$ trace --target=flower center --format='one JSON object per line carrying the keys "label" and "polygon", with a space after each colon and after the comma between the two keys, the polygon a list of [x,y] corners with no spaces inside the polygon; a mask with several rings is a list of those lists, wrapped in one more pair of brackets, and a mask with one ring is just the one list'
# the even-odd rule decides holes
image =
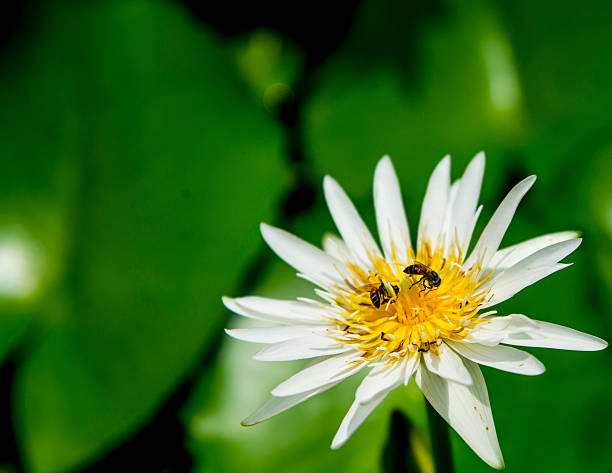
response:
{"label": "flower center", "polygon": [[[465,338],[469,331],[480,322],[482,315],[478,315],[478,308],[488,295],[484,290],[479,292],[478,288],[487,278],[479,279],[480,267],[462,268],[459,257],[445,256],[441,249],[432,254],[428,251],[419,251],[418,260],[410,253],[408,260],[414,261],[416,265],[407,266],[380,258],[372,258],[373,270],[365,271],[356,264],[346,263],[350,275],[344,278],[349,290],[341,289],[333,296],[339,315],[335,321],[339,332],[336,339],[344,343],[358,345],[364,359],[370,361],[385,357],[390,361],[398,360],[410,352],[436,350],[443,339],[459,340]],[[419,274],[413,274],[417,263],[420,270]]]}

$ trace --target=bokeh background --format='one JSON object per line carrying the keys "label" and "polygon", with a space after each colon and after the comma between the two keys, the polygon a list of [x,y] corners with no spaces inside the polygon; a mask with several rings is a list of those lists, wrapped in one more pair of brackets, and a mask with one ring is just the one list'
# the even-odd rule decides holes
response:
{"label": "bokeh background", "polygon": [[[424,402],[414,385],[396,390],[339,452],[328,449],[331,439],[352,399],[357,378],[254,428],[241,428],[238,422],[265,400],[269,391],[301,363],[264,364],[249,360],[257,347],[226,338],[222,327],[246,325],[221,307],[220,296],[251,293],[283,297],[311,294],[311,289],[265,247],[257,229],[260,220],[283,226],[316,244],[333,225],[322,200],[321,179],[328,172],[344,186],[373,229],[371,185],[375,162],[389,153],[400,176],[409,220],[415,229],[428,175],[443,154],[452,153],[454,178],[480,149],[487,151],[481,229],[506,191],[523,176],[537,173],[540,178],[521,206],[503,244],[554,231],[573,229],[583,231],[584,245],[568,259],[576,264],[531,287],[498,308],[501,314],[519,312],[612,339],[612,7],[609,2],[410,0],[313,1],[309,2],[84,1],[9,1],[2,9],[0,36],[0,472],[39,473],[133,471],[160,472],[433,472]],[[549,370],[534,379],[484,368],[501,445],[510,472],[612,472],[611,352],[581,353],[533,349]],[[490,471],[455,434],[451,434],[455,470],[461,473]]]}

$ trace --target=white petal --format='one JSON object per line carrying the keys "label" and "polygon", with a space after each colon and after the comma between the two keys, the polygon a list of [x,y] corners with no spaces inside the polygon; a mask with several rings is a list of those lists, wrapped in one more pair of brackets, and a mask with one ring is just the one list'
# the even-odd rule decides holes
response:
{"label": "white petal", "polygon": [[261,422],[290,408],[308,399],[333,387],[339,383],[339,381],[337,381],[303,393],[285,397],[276,397],[272,396],[261,406],[249,416],[242,421],[240,425],[247,426],[251,426]]}
{"label": "white petal", "polygon": [[292,300],[281,300],[256,296],[247,296],[238,298],[223,297],[223,303],[228,309],[237,314],[246,317],[269,322],[289,324],[320,324],[325,322],[325,310],[318,305]]}
{"label": "white petal", "polygon": [[510,267],[527,257],[540,250],[553,244],[573,239],[579,237],[579,232],[571,231],[565,231],[556,233],[548,234],[527,240],[518,244],[507,247],[496,252],[489,264],[490,269],[502,270]]}
{"label": "white petal", "polygon": [[368,374],[356,390],[355,397],[359,404],[366,404],[373,400],[379,393],[397,386],[403,382],[403,376],[406,363],[406,359],[402,359],[390,365],[384,364],[376,365]]}
{"label": "white petal", "polygon": [[323,240],[323,250],[333,257],[343,262],[348,262],[352,260],[349,249],[348,248],[342,239],[332,234],[327,233],[324,237]]}
{"label": "white petal", "polygon": [[523,315],[515,314],[507,316],[495,316],[487,319],[480,323],[468,333],[467,337],[463,341],[469,343],[477,343],[492,346],[498,345],[502,339],[513,333],[523,333],[531,330],[537,328],[537,322]]}
{"label": "white petal", "polygon": [[404,377],[403,381],[404,385],[408,385],[409,381],[412,376],[416,371],[420,363],[421,357],[421,353],[417,351],[411,356],[406,356],[406,364],[404,370]]}
{"label": "white petal", "polygon": [[420,250],[425,242],[429,243],[433,248],[443,241],[438,241],[442,236],[444,222],[450,190],[450,156],[446,156],[435,168],[429,180],[422,207],[418,231],[418,249]]}
{"label": "white petal", "polygon": [[253,357],[254,360],[261,361],[286,361],[311,358],[342,353],[353,348],[326,336],[310,335],[268,345],[257,352]]}
{"label": "white petal", "polygon": [[391,161],[388,156],[384,156],[377,165],[374,178],[374,200],[378,230],[385,257],[389,261],[394,261],[392,248],[396,250],[395,254],[398,262],[409,264],[407,257],[408,251],[411,246],[408,224],[401,195],[399,183]]}
{"label": "white petal", "polygon": [[581,351],[594,351],[606,348],[608,343],[601,338],[559,325],[531,319],[521,314],[514,314],[504,317],[496,317],[480,324],[468,335],[474,340],[488,340],[511,345],[538,347]]}
{"label": "white petal", "polygon": [[462,251],[462,255],[466,253],[473,228],[473,222],[478,203],[485,166],[485,157],[484,152],[479,152],[472,160],[469,164],[460,180],[460,186],[456,197],[453,202],[451,212],[454,229],[450,234],[457,234]]}
{"label": "white petal", "polygon": [[604,340],[598,337],[563,326],[543,321],[536,321],[537,325],[537,330],[531,330],[525,334],[513,333],[502,339],[501,342],[507,344],[523,346],[529,346],[580,351],[594,351],[601,350],[607,347],[608,343]]}
{"label": "white petal", "polygon": [[328,207],[335,223],[344,241],[347,245],[354,257],[363,264],[370,266],[371,256],[380,257],[380,252],[371,234],[352,203],[346,194],[337,182],[329,176],[325,176],[324,181],[324,192]]}
{"label": "white petal", "polygon": [[482,459],[493,468],[504,469],[504,462],[497,438],[486,386],[478,365],[465,359],[465,365],[473,381],[472,386],[467,386],[444,379],[430,372],[421,364],[415,376],[415,380],[428,401],[434,408],[451,426],[475,452]]}
{"label": "white petal", "polygon": [[467,255],[467,251],[472,238],[473,233],[480,215],[484,206],[480,205],[477,209],[467,229],[465,237],[465,245],[462,249],[463,259],[465,260]]}
{"label": "white petal", "polygon": [[309,366],[278,385],[270,394],[279,397],[290,396],[311,390],[332,382],[339,381],[357,372],[365,366],[365,362],[361,359],[361,352],[354,351],[347,354],[336,355],[330,358]]}
{"label": "white petal", "polygon": [[457,235],[455,231],[453,219],[453,206],[459,190],[460,184],[460,180],[453,182],[450,188],[447,204],[442,233],[444,236],[444,253],[445,257],[448,257],[451,249],[455,249],[453,244],[456,239]]}
{"label": "white petal", "polygon": [[290,265],[320,285],[329,285],[330,282],[343,283],[339,271],[343,264],[320,249],[295,236],[290,233],[263,223],[260,226],[261,232],[265,241],[276,254]]}
{"label": "white petal", "polygon": [[[281,326],[277,327],[263,327],[249,328],[225,329],[225,332],[230,336],[236,339],[253,343],[275,343],[297,338],[302,337],[312,332],[312,328],[307,326]],[[324,331],[324,328],[319,329]]]}
{"label": "white petal", "polygon": [[465,266],[468,268],[480,262],[484,268],[488,267],[490,260],[496,252],[520,202],[535,181],[536,176],[529,176],[520,182],[508,193],[491,218],[480,237],[471,254],[466,261]]}
{"label": "white petal", "polygon": [[331,447],[333,449],[337,449],[341,447],[365,420],[372,411],[382,402],[389,392],[397,386],[397,384],[384,390],[380,391],[373,397],[369,403],[365,404],[360,403],[356,398],[348,412],[344,418],[332,442]]}
{"label": "white petal", "polygon": [[545,367],[539,360],[530,354],[524,351],[502,345],[492,346],[488,346],[475,343],[465,343],[449,341],[447,343],[462,356],[479,364],[514,373],[526,375],[538,375],[545,372]]}
{"label": "white petal", "polygon": [[572,252],[580,245],[582,239],[573,239],[551,245],[518,262],[481,286],[475,291],[490,290],[491,297],[481,307],[482,309],[495,305],[508,299],[526,287],[555,272],[568,266],[568,265],[556,263]]}
{"label": "white petal", "polygon": [[472,384],[472,380],[468,371],[465,367],[463,361],[459,355],[458,355],[443,342],[438,348],[438,353],[434,354],[431,349],[423,354],[423,358],[428,369],[439,376],[463,384],[468,385]]}

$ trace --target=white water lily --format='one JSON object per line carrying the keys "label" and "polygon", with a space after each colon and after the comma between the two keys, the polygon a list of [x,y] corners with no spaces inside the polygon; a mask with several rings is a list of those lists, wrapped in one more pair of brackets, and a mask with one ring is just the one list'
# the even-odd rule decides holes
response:
{"label": "white water lily", "polygon": [[[355,399],[331,444],[334,449],[341,446],[392,390],[413,378],[431,405],[488,465],[500,469],[504,467],[487,392],[479,364],[514,373],[537,376],[546,369],[533,355],[509,345],[590,351],[606,348],[606,341],[572,329],[517,314],[498,316],[488,309],[547,276],[570,265],[559,262],[578,247],[582,240],[572,231],[544,235],[501,250],[499,246],[518,205],[536,179],[530,175],[514,187],[498,207],[468,257],[467,251],[482,206],[477,206],[484,169],[484,153],[477,154],[458,181],[450,182],[450,157],[445,157],[436,167],[428,183],[419,223],[416,250],[412,245],[396,174],[389,158],[383,156],[376,168],[374,179],[374,200],[381,250],[342,188],[329,175],[324,178],[324,193],[330,211],[342,238],[325,236],[322,250],[282,230],[262,223],[261,232],[268,245],[303,277],[316,285],[317,299],[279,300],[253,296],[223,299],[226,306],[239,315],[271,323],[277,326],[227,330],[233,338],[266,345],[253,356],[255,360],[276,361],[316,358],[314,362],[273,389],[269,400],[241,423],[254,425],[332,387],[365,368],[371,368],[356,391]],[[420,263],[426,271],[415,274],[414,265]]]}

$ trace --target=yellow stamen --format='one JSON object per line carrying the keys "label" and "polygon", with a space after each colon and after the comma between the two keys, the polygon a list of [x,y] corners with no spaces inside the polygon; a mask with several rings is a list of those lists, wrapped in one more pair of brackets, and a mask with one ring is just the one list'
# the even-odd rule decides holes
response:
{"label": "yellow stamen", "polygon": [[[460,263],[463,258],[458,244],[452,245],[452,250],[445,255],[441,245],[436,245],[436,249],[432,251],[431,246],[425,242],[416,257],[410,249],[406,261],[419,261],[438,273],[441,280],[440,287],[426,290],[422,283],[417,283],[421,276],[406,275],[402,270],[406,267],[396,261],[390,262],[379,256],[370,256],[373,270],[366,271],[358,265],[351,263],[346,264],[350,276],[344,276],[346,288],[339,288],[333,299],[340,313],[334,321],[338,326],[338,340],[344,343],[357,345],[363,353],[362,358],[369,361],[378,360],[386,355],[391,364],[411,352],[418,351],[437,351],[442,339],[460,340],[466,337],[468,332],[482,321],[477,309],[487,298],[487,291],[478,291],[478,287],[491,275],[480,277],[481,268],[477,265],[471,268],[463,268]],[[379,288],[382,283],[390,297],[382,302],[378,308],[372,302],[370,292],[373,288]],[[390,292],[394,284],[400,293]]]}

